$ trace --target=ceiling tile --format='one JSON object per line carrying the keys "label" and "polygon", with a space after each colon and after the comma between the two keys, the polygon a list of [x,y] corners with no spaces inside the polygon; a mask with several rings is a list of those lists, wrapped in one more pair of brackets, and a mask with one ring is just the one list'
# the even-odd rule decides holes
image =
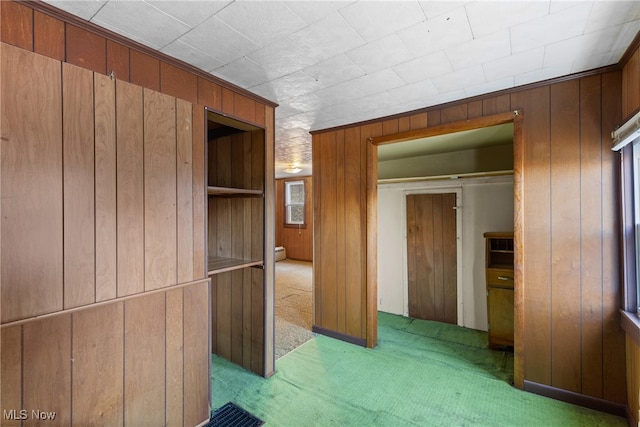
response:
{"label": "ceiling tile", "polygon": [[277,102],[281,102],[286,99],[293,98],[312,92],[320,87],[320,84],[312,77],[302,71],[298,71],[268,82],[251,88],[251,89],[264,90],[264,87],[270,87],[275,95],[275,98],[268,98]]}
{"label": "ceiling tile", "polygon": [[514,85],[514,76],[509,76],[499,80],[495,80],[477,85],[473,86],[467,86],[465,89],[465,97],[471,97],[494,92],[506,89],[512,88]]}
{"label": "ceiling tile", "polygon": [[333,13],[322,20],[314,23],[300,30],[289,36],[289,40],[312,56],[319,60],[324,60],[345,52],[363,44],[364,40],[348,25],[340,15]]}
{"label": "ceiling tile", "polygon": [[338,11],[350,25],[367,41],[371,41],[426,20],[421,8],[417,2],[399,1],[387,1],[371,2],[367,1],[354,3]]}
{"label": "ceiling tile", "polygon": [[212,73],[224,80],[228,81],[241,87],[252,87],[264,83],[269,80],[266,70],[251,60],[246,57],[242,57],[232,62],[212,70]]}
{"label": "ceiling tile", "polygon": [[456,9],[464,7],[470,1],[437,1],[428,0],[424,1],[418,1],[427,19],[431,20],[440,15],[448,13]]}
{"label": "ceiling tile", "polygon": [[393,67],[394,71],[400,76],[405,83],[412,83],[449,73],[453,71],[452,67],[447,56],[443,50],[435,53],[423,56]]}
{"label": "ceiling tile", "polygon": [[243,35],[222,22],[217,17],[213,16],[184,35],[181,39],[183,42],[222,62],[227,63],[239,58],[261,47]]}
{"label": "ceiling tile", "polygon": [[302,19],[288,8],[281,1],[235,1],[215,15],[223,22],[261,46],[265,46],[290,34],[307,25]]}
{"label": "ceiling tile", "polygon": [[508,56],[511,52],[510,36],[508,30],[504,29],[491,34],[458,44],[449,46],[445,49],[446,54],[453,68],[457,70],[465,68],[502,57]]}
{"label": "ceiling tile", "polygon": [[465,7],[474,37],[477,38],[482,37],[500,30],[509,28],[529,21],[533,19],[547,15],[549,10],[549,1],[480,1],[478,2],[470,2]]}
{"label": "ceiling tile", "polygon": [[528,72],[542,69],[545,49],[543,47],[535,49],[484,63],[483,67],[485,76],[487,81],[499,80],[512,75],[517,75]]}
{"label": "ceiling tile", "polygon": [[443,49],[448,46],[468,41],[472,39],[472,35],[464,8],[458,8],[428,21],[422,22],[399,32],[398,34],[415,57],[420,57]]}
{"label": "ceiling tile", "polygon": [[512,50],[514,54],[526,51],[580,35],[584,33],[585,23],[591,11],[591,4],[578,3],[576,6],[562,10],[558,12],[538,18],[521,25],[511,28],[511,32]]}
{"label": "ceiling tile", "polygon": [[288,99],[286,104],[279,106],[276,110],[276,118],[284,118],[292,116],[302,112],[311,111],[315,110],[321,107],[321,103],[318,97],[313,94],[307,94],[297,97]]}
{"label": "ceiling tile", "polygon": [[92,22],[117,32],[122,32],[130,35],[135,40],[158,49],[163,47],[178,38],[182,34],[189,29],[187,25],[146,3],[141,1],[136,2],[124,1],[108,1],[93,18]]}
{"label": "ceiling tile", "polygon": [[283,39],[271,44],[266,47],[248,54],[248,57],[263,67],[266,71],[268,79],[275,79],[302,69],[316,62],[316,60],[310,56],[303,50],[299,48],[287,39]]}
{"label": "ceiling tile", "polygon": [[[367,73],[371,73],[379,70],[397,65],[414,58],[402,41],[396,34],[393,34],[379,39],[375,41],[346,52],[346,56]],[[385,55],[381,55],[380,52],[385,52]]]}
{"label": "ceiling tile", "polygon": [[548,67],[542,68],[514,76],[514,84],[517,86],[537,82],[568,74],[570,72],[571,64],[562,63],[560,64],[554,64]]}
{"label": "ceiling tile", "polygon": [[161,52],[181,60],[207,72],[209,72],[223,65],[223,63],[207,55],[195,48],[186,44],[180,40],[176,40],[168,45],[161,49]]}
{"label": "ceiling tile", "polygon": [[406,102],[411,102],[419,100],[424,104],[426,99],[429,99],[429,97],[438,95],[438,91],[431,80],[421,80],[413,83],[390,89],[387,92],[388,96],[394,101],[394,104],[399,105]]}
{"label": "ceiling tile", "polygon": [[314,1],[304,0],[302,1],[285,1],[282,3],[295,13],[307,23],[310,24],[321,20],[339,10],[350,5],[354,1]]}
{"label": "ceiling tile", "polygon": [[640,1],[616,1],[609,2],[595,1],[585,28],[586,33],[626,23],[631,21],[640,19]]}
{"label": "ceiling tile", "polygon": [[[618,28],[609,28],[602,30],[560,41],[546,46],[544,58],[544,66],[548,66],[557,63],[566,62],[567,56],[571,55],[572,61],[581,61],[591,56],[609,52],[612,46],[614,45],[619,33]],[[600,65],[609,65],[610,63]]]}
{"label": "ceiling tile", "polygon": [[189,7],[185,7],[184,2],[180,1],[151,1],[147,0],[147,3],[180,21],[192,28],[198,25],[228,5],[232,1],[223,1],[219,0],[213,1],[209,1],[189,0]]}
{"label": "ceiling tile", "polygon": [[[432,79],[434,85],[438,90],[442,94],[455,91],[462,90],[467,86],[473,86],[485,83],[485,76],[482,68],[480,65],[446,74]],[[540,63],[541,65],[542,59],[541,58]]]}
{"label": "ceiling tile", "polygon": [[89,0],[85,1],[69,0],[46,0],[46,2],[60,9],[82,18],[89,21],[103,6],[108,0]]}
{"label": "ceiling tile", "polygon": [[365,74],[363,70],[351,61],[345,54],[341,54],[307,67],[303,71],[317,80],[321,84],[326,87],[335,85],[361,76]]}

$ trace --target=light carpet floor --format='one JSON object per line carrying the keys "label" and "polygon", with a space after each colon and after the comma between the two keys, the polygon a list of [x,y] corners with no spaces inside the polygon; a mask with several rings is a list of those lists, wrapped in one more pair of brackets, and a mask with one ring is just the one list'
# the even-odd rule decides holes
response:
{"label": "light carpet floor", "polygon": [[279,358],[313,338],[315,334],[311,333],[312,323],[312,263],[287,259],[276,263],[275,270],[276,274],[275,299],[275,358]]}

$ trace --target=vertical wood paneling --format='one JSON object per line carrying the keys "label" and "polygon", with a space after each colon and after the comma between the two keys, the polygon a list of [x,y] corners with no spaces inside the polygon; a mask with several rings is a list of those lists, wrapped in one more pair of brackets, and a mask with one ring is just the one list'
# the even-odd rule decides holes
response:
{"label": "vertical wood paneling", "polygon": [[441,112],[441,124],[445,124],[459,121],[466,120],[468,116],[467,112],[468,108],[467,104],[460,104],[445,108]]}
{"label": "vertical wood paneling", "polygon": [[242,95],[235,94],[234,115],[248,122],[252,123],[256,123],[256,110],[255,106],[256,102],[252,99]]}
{"label": "vertical wood paneling", "polygon": [[0,37],[2,42],[24,49],[31,51],[33,48],[33,9],[14,1],[0,1]]}
{"label": "vertical wood paneling", "polygon": [[165,419],[165,307],[165,293],[156,293],[143,297],[131,299],[124,302],[124,334],[124,396],[125,400],[124,415],[124,425],[165,425]]}
{"label": "vertical wood paneling", "polygon": [[207,282],[184,288],[184,309],[183,313],[184,337],[184,389],[185,393],[184,404],[184,426],[198,425],[209,417],[209,400],[210,380],[209,369],[210,361],[208,333],[211,324],[209,286]]}
{"label": "vertical wood paneling", "polygon": [[322,234],[314,234],[319,241],[321,248],[333,248],[329,250],[326,249],[317,267],[321,271],[323,271],[321,284],[314,281],[315,286],[322,286],[321,317],[321,327],[332,330],[337,330],[337,291],[336,287],[337,259],[335,252],[337,225],[337,190],[336,169],[337,165],[336,142],[336,133],[321,134],[318,143],[320,161],[323,166],[323,173],[319,178],[322,188],[336,189],[336,191],[326,191],[321,194],[322,202]]}
{"label": "vertical wood paneling", "polygon": [[601,109],[601,77],[597,75],[580,80],[580,162],[580,218],[581,236],[580,240],[581,270],[580,274],[581,280],[581,317],[580,322],[582,326],[581,349],[582,370],[581,376],[582,394],[602,398],[603,337],[602,332],[602,290],[603,286],[602,263],[602,190],[601,186],[602,164],[602,141],[600,135]]}
{"label": "vertical wood paneling", "polygon": [[175,99],[166,95],[144,89],[144,194],[145,290],[157,289],[176,283],[177,277],[176,172],[176,112]]}
{"label": "vertical wood paneling", "polygon": [[575,219],[576,206],[579,202],[580,183],[579,84],[577,80],[566,82],[551,86],[550,134],[551,140],[551,257],[552,263],[551,292],[552,328],[551,332],[552,370],[552,385],[567,390],[577,392],[581,390],[581,369],[580,326],[581,306],[575,302],[580,301],[580,255],[579,251],[580,233],[580,222]]}
{"label": "vertical wood paneling", "polygon": [[267,126],[266,119],[266,108],[263,104],[256,102],[254,103],[255,111],[255,122],[259,125],[265,127]]}
{"label": "vertical wood paneling", "polygon": [[106,74],[106,39],[96,34],[67,23],[65,33],[66,39],[65,43],[66,51],[66,61],[71,64],[102,74]]}
{"label": "vertical wood paneling", "polygon": [[[436,319],[444,319],[444,289],[442,285],[444,280],[444,255],[442,250],[443,244],[443,217],[444,213],[442,195],[438,194],[432,196],[433,200],[432,221],[432,232],[433,244],[430,249],[433,256],[433,291],[434,315]],[[427,222],[426,227],[430,226]]]}
{"label": "vertical wood paneling", "polygon": [[1,208],[1,245],[2,323],[62,309],[63,300],[62,187],[62,126],[61,71],[59,62],[3,43],[0,52],[2,56],[1,103],[5,106],[12,106],[2,110],[2,145],[1,190],[3,201]]}
{"label": "vertical wood paneling", "polygon": [[221,111],[226,113],[230,113],[234,112],[235,108],[235,101],[234,103],[235,96],[234,92],[229,89],[222,87],[221,92]]}
{"label": "vertical wood paneling", "polygon": [[205,80],[201,78],[198,78],[198,104],[221,112],[222,104],[222,90],[221,86],[209,81]]}
{"label": "vertical wood paneling", "polygon": [[628,334],[626,337],[626,362],[627,380],[627,394],[628,398],[627,403],[629,411],[635,423],[640,422],[640,347]]}
{"label": "vertical wood paneling", "polygon": [[[123,326],[123,303],[115,303],[77,312],[72,315],[73,328],[72,371],[73,377],[72,392],[73,412],[72,417],[75,425],[120,425],[123,421],[123,390],[124,367],[123,362],[124,331]],[[99,374],[108,372],[108,376]]]}
{"label": "vertical wood paneling", "polygon": [[156,91],[160,91],[160,61],[131,48],[129,56],[129,81],[134,84]]}
{"label": "vertical wood paneling", "polygon": [[71,421],[71,332],[71,315],[64,314],[58,316],[25,324],[23,328],[23,398],[21,408],[29,409],[40,409],[47,412],[56,412],[55,423],[59,425],[70,425]]}
{"label": "vertical wood paneling", "polygon": [[116,81],[117,154],[117,271],[118,277],[117,284],[119,297],[144,291],[145,254],[144,249],[144,166],[143,107],[142,88],[120,81]]}
{"label": "vertical wood paneling", "polygon": [[103,301],[117,297],[117,198],[116,136],[115,81],[95,73],[94,78],[95,102],[95,229],[95,263],[96,301]]}
{"label": "vertical wood paneling", "polygon": [[[601,185],[603,197],[602,204],[602,214],[603,292],[602,309],[604,314],[603,335],[603,397],[608,400],[620,403],[626,402],[626,392],[621,385],[625,382],[624,363],[624,357],[621,350],[625,339],[620,327],[620,318],[618,311],[622,301],[619,268],[620,253],[619,248],[619,223],[620,213],[618,208],[619,180],[619,155],[611,150],[609,143],[602,143],[602,166]],[[620,73],[602,74],[602,115],[601,137],[603,141],[610,141],[610,133],[622,120],[621,106],[619,95],[622,91]]]}
{"label": "vertical wood paneling", "polygon": [[428,126],[431,127],[436,126],[441,124],[441,110],[433,110],[428,112]]}
{"label": "vertical wood paneling", "polygon": [[107,74],[114,73],[116,78],[120,80],[129,81],[129,64],[130,60],[129,55],[129,48],[113,41],[107,40],[106,48],[107,60],[106,58]]}
{"label": "vertical wood paneling", "polygon": [[527,380],[543,384],[551,384],[551,308],[549,302],[551,291],[551,263],[550,252],[551,248],[550,229],[550,149],[549,136],[550,132],[549,87],[544,87],[512,94],[512,105],[523,110],[526,115],[522,127],[523,139],[525,143],[523,148],[524,166],[522,173],[523,191],[522,197],[523,213],[523,258],[524,262],[523,275],[525,283],[525,317],[524,340],[527,348],[535,352],[530,358],[527,353],[525,371],[525,376]]}
{"label": "vertical wood paneling", "polygon": [[89,71],[63,62],[63,129],[64,243],[64,308],[71,308],[95,302],[95,175],[93,89],[93,74]]}
{"label": "vertical wood paneling", "polygon": [[193,175],[192,180],[193,228],[193,279],[196,280],[205,278],[207,274],[207,269],[205,259],[206,238],[205,231],[205,189],[206,185],[205,174],[205,112],[203,106],[195,106],[192,108],[193,114],[193,129],[192,134],[193,138],[192,149],[192,171]]}
{"label": "vertical wood paneling", "polygon": [[[183,415],[184,399],[192,396],[190,391],[184,387],[184,333],[183,288],[166,291],[166,298],[166,400],[165,417],[167,426],[179,426],[183,425],[184,413]],[[204,316],[206,312],[200,312],[200,315]],[[201,336],[206,337],[206,333]]]}
{"label": "vertical wood paneling", "polygon": [[398,133],[399,124],[399,120],[397,119],[390,119],[382,122],[383,135],[387,135],[394,134]]}
{"label": "vertical wood paneling", "polygon": [[622,104],[622,114],[623,118],[627,118],[640,107],[640,49],[637,49],[624,67],[622,73],[622,77],[624,84],[624,89],[622,92],[623,103]]}
{"label": "vertical wood paneling", "polygon": [[482,117],[483,115],[483,101],[472,101],[468,103],[468,119],[472,119]]}
{"label": "vertical wood paneling", "polygon": [[38,11],[34,11],[34,35],[34,44],[33,48],[34,52],[62,61],[65,59],[65,26],[63,22],[57,19]]}
{"label": "vertical wood paneling", "polygon": [[162,93],[170,95],[193,103],[197,103],[198,93],[198,88],[197,77],[193,74],[187,72],[164,62],[160,62],[160,76],[161,80],[160,84]]}
{"label": "vertical wood paneling", "polygon": [[[431,120],[426,112],[422,113],[415,114],[409,117],[410,125],[410,130],[425,128],[429,125]],[[439,114],[438,117],[439,119]]]}
{"label": "vertical wood paneling", "polygon": [[363,265],[363,250],[361,238],[363,231],[363,209],[367,206],[361,202],[364,195],[362,189],[363,164],[361,157],[361,144],[358,144],[360,133],[359,127],[345,130],[344,159],[345,166],[344,177],[345,190],[344,194],[345,236],[344,258],[345,262],[345,294],[346,326],[345,333],[351,336],[362,337],[362,315],[366,310],[362,303],[362,286],[354,286],[354,284],[363,283],[363,279],[361,269],[352,267]]}
{"label": "vertical wood paneling", "polygon": [[[176,168],[177,174],[177,248],[178,264],[177,279],[178,283],[192,281],[194,277],[193,265],[194,249],[194,236],[193,163],[193,143],[192,104],[178,99],[175,104],[177,109],[176,120],[177,153],[176,158],[177,164]],[[200,234],[205,230],[200,229]]]}
{"label": "vertical wood paneling", "polygon": [[442,229],[443,237],[443,252],[445,255],[443,261],[443,281],[444,285],[443,306],[444,313],[443,318],[444,322],[452,324],[457,324],[458,317],[457,312],[457,259],[456,214],[454,208],[456,205],[456,193],[443,194],[443,225]]}
{"label": "vertical wood paneling", "polygon": [[511,110],[510,99],[511,99],[509,95],[501,95],[485,99],[482,101],[483,109],[483,114],[484,116],[495,114],[507,112]]}
{"label": "vertical wood paneling", "polygon": [[[22,404],[22,378],[23,374],[22,361],[22,326],[5,327],[0,330],[0,368],[0,393],[2,402],[2,410],[18,409],[25,408]],[[10,426],[21,426],[21,420],[8,420],[3,417],[3,425]]]}
{"label": "vertical wood paneling", "polygon": [[347,210],[345,193],[347,189],[345,185],[345,170],[347,166],[345,156],[345,139],[343,129],[336,132],[335,140],[336,166],[335,178],[337,189],[335,199],[336,212],[335,221],[335,256],[336,260],[335,267],[335,300],[336,330],[340,332],[344,333],[346,329],[346,276],[347,272],[346,263],[342,261],[346,256],[346,245],[349,238],[346,227],[345,218],[347,214]]}

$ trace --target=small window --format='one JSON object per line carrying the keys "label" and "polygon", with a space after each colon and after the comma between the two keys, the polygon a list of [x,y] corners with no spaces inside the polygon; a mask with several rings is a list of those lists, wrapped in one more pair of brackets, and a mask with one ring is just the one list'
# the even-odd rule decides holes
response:
{"label": "small window", "polygon": [[301,181],[285,181],[285,225],[292,226],[301,226],[305,225],[305,192],[304,181],[300,180]]}

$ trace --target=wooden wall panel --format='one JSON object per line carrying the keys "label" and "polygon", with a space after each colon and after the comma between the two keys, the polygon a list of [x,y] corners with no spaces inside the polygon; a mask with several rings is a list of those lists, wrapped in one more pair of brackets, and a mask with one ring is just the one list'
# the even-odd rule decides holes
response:
{"label": "wooden wall panel", "polygon": [[183,340],[184,350],[184,388],[185,392],[184,407],[184,426],[197,425],[209,418],[210,368],[210,342],[208,338],[211,322],[210,305],[210,285],[206,282],[184,288],[184,305],[183,316],[184,336]]}
{"label": "wooden wall panel", "polygon": [[62,61],[65,61],[65,26],[63,22],[57,19],[38,11],[34,11],[34,22],[33,26],[34,30],[34,42],[33,51],[40,54]]}
{"label": "wooden wall panel", "polygon": [[[359,144],[344,144],[344,161],[345,167],[344,189],[345,198],[344,205],[345,242],[344,246],[345,272],[345,308],[346,326],[344,331],[347,335],[359,337],[363,335],[362,324],[362,316],[366,309],[362,302],[362,288],[350,284],[357,283],[363,283],[362,269],[352,267],[363,265],[362,236],[365,230],[363,210],[367,204],[363,203],[365,190],[362,185],[362,177],[366,170],[366,165],[362,162]],[[345,134],[345,141],[357,141],[359,136],[359,129],[346,129]]]}
{"label": "wooden wall panel", "polygon": [[336,260],[335,265],[335,306],[330,309],[335,310],[336,324],[337,331],[346,331],[346,275],[347,267],[346,263],[340,261],[346,259],[345,246],[349,238],[346,234],[345,216],[347,208],[345,204],[345,148],[344,130],[339,130],[335,135],[335,154],[336,158],[335,167],[335,179],[337,191],[335,197],[335,217],[334,254]]}
{"label": "wooden wall panel", "polygon": [[71,362],[72,358],[71,347],[71,314],[64,314],[59,316],[28,323],[23,326],[23,396],[21,408],[41,410],[50,413],[55,412],[55,423],[59,425],[71,425]]}
{"label": "wooden wall panel", "polygon": [[166,306],[164,293],[155,293],[150,295],[125,301],[124,306],[125,317],[124,332],[124,394],[125,402],[124,425],[165,425],[165,379],[166,359],[165,348],[166,342],[165,333],[165,312]]}
{"label": "wooden wall panel", "polygon": [[549,140],[550,126],[550,98],[548,86],[512,94],[511,101],[513,108],[522,109],[525,116],[522,130],[524,143],[523,151],[524,163],[522,174],[523,186],[522,204],[524,212],[522,221],[524,225],[523,238],[523,265],[525,316],[524,341],[527,349],[533,352],[531,357],[526,357],[525,378],[530,381],[543,384],[551,384],[551,309],[549,302],[551,291],[551,246],[550,163],[551,149]]}
{"label": "wooden wall panel", "polygon": [[63,132],[64,240],[64,308],[71,308],[95,302],[95,187],[94,123],[93,74],[89,71],[63,62]]}
{"label": "wooden wall panel", "polygon": [[206,238],[205,211],[205,189],[206,185],[205,172],[205,109],[201,106],[193,106],[192,133],[193,138],[192,149],[192,193],[193,215],[193,280],[203,279],[207,277],[207,269],[205,259]]}
{"label": "wooden wall panel", "polygon": [[[178,261],[177,270],[178,284],[194,280],[193,262],[194,256],[194,222],[193,171],[193,120],[192,104],[178,99],[176,105],[177,112],[176,117],[177,155],[176,153],[177,189],[177,251]],[[203,227],[199,233],[204,234]]]}
{"label": "wooden wall panel", "polygon": [[628,382],[627,380],[628,407],[630,415],[633,417],[633,423],[637,424],[640,420],[640,345],[629,336],[626,336],[626,367]]}
{"label": "wooden wall panel", "polygon": [[484,116],[502,113],[507,112],[511,110],[511,99],[509,95],[501,95],[485,99],[482,102],[482,108]]}
{"label": "wooden wall panel", "polygon": [[144,247],[144,166],[143,106],[142,88],[118,80],[116,83],[117,153],[117,295],[120,297],[144,291],[145,256]]}
{"label": "wooden wall panel", "polygon": [[96,34],[70,24],[66,24],[66,39],[65,43],[66,49],[66,61],[71,64],[91,70],[101,74],[106,74],[106,39]]}
{"label": "wooden wall panel", "polygon": [[62,183],[62,80],[59,62],[3,43],[1,47],[2,75],[0,90],[3,105],[12,107],[2,110],[2,153],[1,184],[2,199],[12,203],[3,202],[1,208],[1,245],[2,323],[62,309],[63,298]]}
{"label": "wooden wall panel", "polygon": [[0,4],[0,38],[2,42],[24,49],[31,51],[33,48],[33,10],[27,6],[13,1],[2,1]]}
{"label": "wooden wall panel", "polygon": [[467,112],[468,108],[467,104],[458,104],[450,107],[444,108],[441,112],[441,124],[445,124],[450,123],[466,120],[468,116]]}
{"label": "wooden wall panel", "polygon": [[210,108],[214,110],[221,111],[222,107],[221,100],[222,102],[222,90],[221,86],[209,81],[205,80],[201,78],[198,78],[198,104]]}
{"label": "wooden wall panel", "polygon": [[144,89],[144,178],[145,280],[145,290],[157,289],[176,283],[177,275],[176,184],[176,112],[175,99],[166,95]]}
{"label": "wooden wall panel", "polygon": [[[72,385],[73,411],[72,418],[75,425],[119,425],[123,423],[124,407],[124,367],[123,363],[124,341],[124,320],[123,303],[119,302],[82,311],[72,314],[73,331],[72,366],[73,381]],[[107,375],[100,374],[106,372],[110,373]]]}
{"label": "wooden wall panel", "polygon": [[[166,351],[166,390],[165,421],[167,426],[176,426],[183,425],[184,415],[184,401],[186,396],[187,400],[191,395],[184,386],[184,373],[185,369],[184,360],[184,288],[170,290],[165,293],[166,301]],[[206,314],[201,312],[202,315]]]}
{"label": "wooden wall panel", "polygon": [[131,49],[129,55],[129,81],[132,83],[142,87],[156,91],[160,91],[160,61],[136,50]]}
{"label": "wooden wall panel", "polygon": [[115,81],[106,76],[94,74],[95,108],[94,118],[95,122],[95,265],[95,298],[97,302],[115,298],[117,294],[117,179],[115,89]]}
{"label": "wooden wall panel", "polygon": [[601,101],[601,77],[597,75],[580,80],[580,139],[580,221],[581,235],[580,239],[581,269],[580,322],[583,326],[581,340],[581,355],[582,369],[580,381],[582,394],[602,398],[603,382],[602,371],[603,363],[602,352],[596,349],[602,348],[603,342],[602,326],[603,322],[602,309],[602,244],[602,189],[601,185],[603,140],[600,135]]}
{"label": "wooden wall panel", "polygon": [[245,96],[240,95],[236,94],[234,98],[234,115],[250,123],[256,123],[256,102],[252,99]]}
{"label": "wooden wall panel", "polygon": [[624,89],[622,92],[622,112],[623,118],[629,118],[640,106],[640,49],[636,49],[635,53],[630,58],[628,62],[624,67],[622,73],[622,77],[624,85]]}
{"label": "wooden wall panel", "polygon": [[580,102],[579,81],[572,80],[551,86],[550,134],[551,142],[551,266],[551,294],[552,326],[551,335],[552,367],[552,385],[559,388],[576,392],[581,391],[580,374],[581,365],[580,330],[580,305],[575,303],[580,300],[580,259],[573,249],[580,240],[580,222],[576,220],[575,215],[580,193],[580,149],[579,108]]}
{"label": "wooden wall panel", "polygon": [[107,70],[107,74],[114,72],[115,78],[128,82],[129,80],[129,66],[130,58],[129,53],[130,49],[122,45],[107,39],[106,52],[107,57],[106,61]]}
{"label": "wooden wall panel", "polygon": [[[0,341],[2,345],[0,347],[0,377],[2,380],[0,384],[1,410],[19,410],[23,408],[22,401],[22,379],[23,375],[22,362],[22,326],[5,327],[0,330]],[[8,426],[21,426],[21,420],[8,420],[3,415],[3,425]]]}
{"label": "wooden wall panel", "polygon": [[197,77],[193,74],[187,72],[167,63],[161,62],[160,65],[161,91],[166,94],[172,96],[188,101],[196,104],[198,96],[198,88]]}

